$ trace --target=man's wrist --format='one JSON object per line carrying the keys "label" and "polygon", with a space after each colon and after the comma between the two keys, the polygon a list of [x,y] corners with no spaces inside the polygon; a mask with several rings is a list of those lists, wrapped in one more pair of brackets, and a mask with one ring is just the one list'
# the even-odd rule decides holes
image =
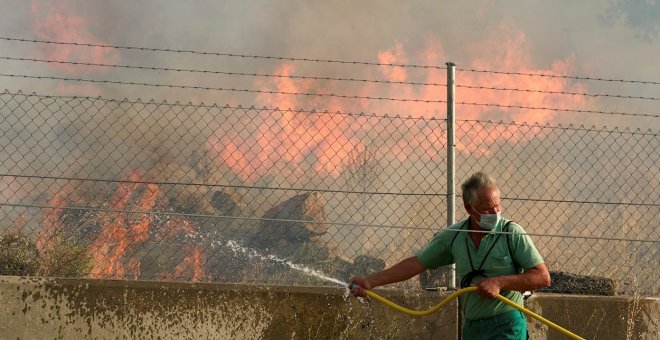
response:
{"label": "man's wrist", "polygon": [[497,276],[499,277],[493,277],[493,282],[498,288],[498,289],[502,290],[505,285],[505,278],[501,276]]}

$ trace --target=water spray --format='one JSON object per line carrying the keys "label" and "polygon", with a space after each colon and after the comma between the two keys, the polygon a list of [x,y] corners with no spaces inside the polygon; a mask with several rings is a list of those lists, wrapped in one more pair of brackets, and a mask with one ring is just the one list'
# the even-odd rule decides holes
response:
{"label": "water spray", "polygon": [[230,240],[225,243],[227,247],[236,253],[242,253],[252,258],[257,258],[264,261],[268,261],[283,264],[293,269],[318,278],[337,284],[346,288],[349,289],[349,284],[334,278],[328,276],[322,272],[308,267],[301,264],[298,264],[286,259],[279,258],[273,255],[265,255],[260,253],[253,249],[245,247],[238,242],[233,240]]}
{"label": "water spray", "polygon": [[[367,296],[399,311],[414,316],[425,316],[436,312],[453,299],[463,294],[477,291],[476,287],[472,286],[457,290],[448,296],[438,304],[430,309],[418,311],[409,309],[399,305],[377,294],[370,290],[365,290]],[[536,319],[572,339],[581,340],[585,340],[585,339],[544,318],[540,315],[535,313],[512,301],[503,296],[498,294],[495,298],[522,312],[528,316]],[[356,283],[352,282],[346,286],[350,290],[356,287]]]}

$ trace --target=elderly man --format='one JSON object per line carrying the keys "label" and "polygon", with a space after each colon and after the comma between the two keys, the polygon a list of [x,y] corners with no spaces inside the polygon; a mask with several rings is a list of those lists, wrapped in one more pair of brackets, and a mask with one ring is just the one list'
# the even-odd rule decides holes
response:
{"label": "elderly man", "polygon": [[476,285],[477,292],[465,294],[459,298],[465,321],[463,329],[463,339],[527,339],[527,333],[525,314],[493,297],[500,294],[521,305],[523,304],[522,291],[539,289],[550,285],[550,276],[542,258],[528,235],[526,235],[522,227],[501,217],[500,192],[495,180],[485,173],[477,172],[462,184],[463,203],[469,217],[441,231],[414,256],[410,257],[387,269],[367,276],[354,276],[349,280],[355,284],[351,294],[358,296],[366,296],[365,291],[383,285],[406,280],[426,270],[455,263],[457,275],[461,280],[461,287]]}

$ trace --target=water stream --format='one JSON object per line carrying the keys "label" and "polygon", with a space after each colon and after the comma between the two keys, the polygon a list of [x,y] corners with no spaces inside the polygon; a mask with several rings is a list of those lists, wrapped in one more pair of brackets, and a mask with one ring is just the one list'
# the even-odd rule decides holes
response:
{"label": "water stream", "polygon": [[289,260],[282,259],[272,255],[265,255],[261,254],[254,249],[248,248],[233,240],[229,240],[226,244],[234,253],[241,253],[250,257],[251,258],[256,258],[265,261],[271,261],[284,264],[293,269],[304,273],[336,284],[340,286],[348,288],[348,284],[338,279],[330,277],[320,271],[307,267],[303,265],[294,263]]}

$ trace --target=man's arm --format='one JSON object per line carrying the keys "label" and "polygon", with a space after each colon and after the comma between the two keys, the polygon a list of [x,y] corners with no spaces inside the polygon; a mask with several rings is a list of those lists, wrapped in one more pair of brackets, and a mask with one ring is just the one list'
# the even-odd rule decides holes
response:
{"label": "man's arm", "polygon": [[349,281],[356,284],[351,291],[352,294],[356,296],[366,296],[365,290],[370,290],[378,286],[403,281],[409,279],[427,269],[422,265],[417,256],[413,256],[406,259],[385,270],[371,274],[367,276],[352,276]]}
{"label": "man's arm", "polygon": [[486,298],[493,298],[503,290],[510,290],[521,291],[534,290],[549,286],[551,283],[550,275],[545,264],[542,263],[527,270],[523,274],[500,276],[482,279],[477,286],[477,293]]}

